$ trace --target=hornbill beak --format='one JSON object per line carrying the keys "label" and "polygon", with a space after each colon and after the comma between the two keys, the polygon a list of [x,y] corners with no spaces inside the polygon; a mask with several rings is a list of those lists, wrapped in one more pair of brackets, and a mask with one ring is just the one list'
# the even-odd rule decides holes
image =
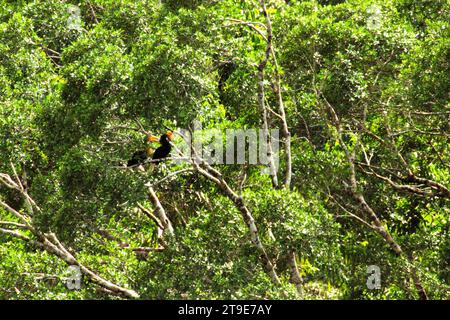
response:
{"label": "hornbill beak", "polygon": [[159,140],[159,138],[155,136],[151,135],[150,134],[147,138],[147,141],[150,142],[158,142]]}

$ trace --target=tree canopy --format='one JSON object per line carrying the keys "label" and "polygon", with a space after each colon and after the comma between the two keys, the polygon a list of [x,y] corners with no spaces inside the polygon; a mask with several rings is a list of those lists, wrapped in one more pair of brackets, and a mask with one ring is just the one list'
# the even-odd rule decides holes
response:
{"label": "tree canopy", "polygon": [[[16,1],[0,0],[0,299],[449,299],[450,219],[450,106],[449,101],[450,27],[448,21],[450,6],[446,0],[303,0],[221,0],[156,0]],[[216,132],[227,146],[225,131],[255,129],[279,134],[269,139],[266,163],[252,164],[248,154],[243,163],[226,164],[201,161],[208,153],[199,149],[185,136],[192,133],[195,141],[211,144],[210,132]],[[141,150],[147,133],[159,136],[169,130],[175,132],[171,157],[156,166],[151,160],[138,169],[124,166],[135,150]],[[65,283],[69,266],[77,266],[82,274],[81,288],[72,291]],[[378,266],[381,284],[371,288],[369,266]]]}

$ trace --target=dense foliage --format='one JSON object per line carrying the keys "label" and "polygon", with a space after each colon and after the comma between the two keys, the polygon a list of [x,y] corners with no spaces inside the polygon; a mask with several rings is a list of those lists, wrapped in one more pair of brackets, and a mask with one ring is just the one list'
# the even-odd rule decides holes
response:
{"label": "dense foliage", "polygon": [[[448,299],[450,282],[450,204],[450,110],[449,99],[450,29],[448,21],[450,6],[446,0],[381,0],[316,1],[160,0],[0,1],[0,204],[0,299],[116,299],[128,295],[93,279],[85,270],[81,290],[69,290],[63,282],[69,264],[81,264],[100,277],[145,299]],[[169,128],[189,129],[196,120],[205,129],[219,129],[280,128],[278,184],[257,164],[197,166],[188,162],[168,161],[156,167],[148,163],[145,171],[121,167],[136,149],[142,148],[143,129],[159,136]],[[381,288],[371,289],[367,286],[368,265],[380,267]],[[76,261],[65,258],[55,249],[47,242],[60,243]],[[181,148],[183,137],[178,134],[173,142]],[[157,220],[164,213],[171,225]],[[283,185],[287,173],[292,171],[292,179]],[[257,226],[257,242],[252,226]]]}

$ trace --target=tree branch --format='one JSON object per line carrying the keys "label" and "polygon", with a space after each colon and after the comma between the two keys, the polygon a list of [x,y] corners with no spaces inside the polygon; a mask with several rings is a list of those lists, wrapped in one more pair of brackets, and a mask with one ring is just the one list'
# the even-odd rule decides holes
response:
{"label": "tree branch", "polygon": [[[42,233],[30,223],[25,216],[2,201],[0,201],[0,205],[23,222],[26,227],[38,240],[38,242],[16,231],[0,228],[1,233],[17,238],[30,243],[48,252],[57,256],[69,265],[76,265],[80,267],[80,271],[89,278],[89,280],[117,295],[120,295],[131,298],[138,298],[139,296],[135,291],[121,287],[101,277],[82,264],[64,247],[55,235],[51,233],[47,234]],[[36,208],[38,207],[31,197],[27,193],[25,189],[20,187],[14,183],[13,186],[20,191],[22,195],[25,199],[29,199],[31,204]],[[12,179],[7,174],[0,174],[0,182],[6,185],[11,184]]]}

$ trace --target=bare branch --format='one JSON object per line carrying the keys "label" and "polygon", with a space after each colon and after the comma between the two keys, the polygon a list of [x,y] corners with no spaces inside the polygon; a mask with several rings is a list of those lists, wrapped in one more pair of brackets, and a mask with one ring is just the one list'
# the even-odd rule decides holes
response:
{"label": "bare branch", "polygon": [[25,224],[28,227],[26,228],[31,228],[30,224],[27,218],[22,214],[17,211],[1,200],[0,201],[0,205],[6,210],[12,214]]}
{"label": "bare branch", "polygon": [[144,207],[139,203],[138,202],[138,206],[144,214],[148,217],[153,221],[154,221],[158,228],[159,228],[162,230],[164,230],[164,227],[161,222],[151,211]]}
{"label": "bare branch", "polygon": [[134,120],[137,124],[139,128],[139,129],[143,134],[147,135],[151,134],[145,130],[142,124],[139,120],[140,119],[136,118]]}
{"label": "bare branch", "polygon": [[145,186],[150,187],[154,187],[159,184],[172,178],[173,177],[186,172],[191,172],[195,169],[191,168],[185,168],[171,173],[167,175],[163,178],[155,182],[149,182],[145,184]]}
{"label": "bare branch", "polygon": [[373,230],[376,230],[376,228],[374,228],[374,226],[367,222],[365,220],[354,214],[348,210],[342,205],[338,202],[336,198],[331,195],[329,195],[332,200],[345,212],[351,217],[357,220],[366,226]]}
{"label": "bare branch", "polygon": [[159,217],[159,220],[162,226],[163,233],[168,233],[166,234],[172,235],[174,234],[174,230],[172,224],[158,198],[153,188],[154,187],[148,187],[148,192],[151,200],[154,205],[155,205],[156,209],[155,211]]}
{"label": "bare branch", "polygon": [[0,221],[0,225],[11,226],[16,227],[14,228],[28,229],[30,228],[25,225],[26,224],[15,223],[17,222],[5,221]]}

